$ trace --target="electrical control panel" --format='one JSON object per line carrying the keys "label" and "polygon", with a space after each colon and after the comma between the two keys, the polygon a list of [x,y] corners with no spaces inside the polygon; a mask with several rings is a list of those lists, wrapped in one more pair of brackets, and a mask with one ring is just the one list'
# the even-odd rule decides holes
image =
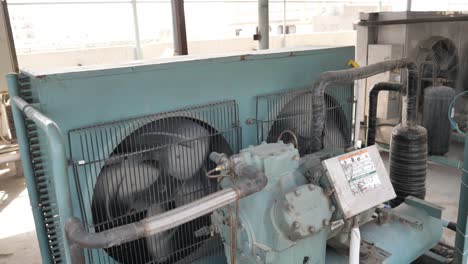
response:
{"label": "electrical control panel", "polygon": [[361,149],[328,159],[322,162],[325,169],[329,181],[334,190],[333,194],[345,218],[350,218],[364,211],[395,198],[396,195],[379,152],[375,145]]}

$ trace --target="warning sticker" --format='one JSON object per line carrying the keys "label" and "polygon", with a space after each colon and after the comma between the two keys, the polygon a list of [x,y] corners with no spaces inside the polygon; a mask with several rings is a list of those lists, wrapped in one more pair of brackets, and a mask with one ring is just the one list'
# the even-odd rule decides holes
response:
{"label": "warning sticker", "polygon": [[369,154],[367,149],[347,155],[338,158],[342,168],[353,193],[356,194],[363,193],[373,189],[382,183],[380,181],[375,166]]}

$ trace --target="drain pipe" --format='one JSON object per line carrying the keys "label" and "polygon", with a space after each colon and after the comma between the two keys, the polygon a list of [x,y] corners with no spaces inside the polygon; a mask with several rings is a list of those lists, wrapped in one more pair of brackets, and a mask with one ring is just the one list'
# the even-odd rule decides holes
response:
{"label": "drain pipe", "polygon": [[72,263],[85,263],[83,248],[107,248],[119,245],[145,237],[152,236],[183,224],[224,207],[236,201],[261,190],[267,185],[267,178],[263,172],[251,166],[241,163],[234,166],[234,171],[242,179],[236,188],[229,188],[219,191],[193,202],[158,215],[146,218],[141,221],[121,226],[97,233],[87,231],[80,220],[76,218],[72,218],[68,219],[65,228],[72,258]]}
{"label": "drain pipe", "polygon": [[416,111],[416,98],[412,96],[416,94],[418,85],[417,84],[417,67],[413,62],[407,59],[401,59],[399,60],[390,60],[358,68],[336,71],[329,71],[322,74],[319,77],[314,83],[312,89],[313,96],[312,103],[312,109],[314,113],[313,120],[313,135],[309,146],[306,146],[313,152],[322,149],[322,144],[325,116],[325,106],[324,93],[326,88],[332,84],[341,83],[347,83],[362,79],[381,73],[404,68],[408,69],[408,87],[414,87],[415,91],[409,91],[408,96],[403,98],[408,102],[408,117],[404,116],[404,120],[408,119],[409,123],[415,121]]}
{"label": "drain pipe", "polygon": [[258,0],[258,31],[257,35],[253,38],[259,40],[259,49],[261,50],[265,49],[269,49],[269,0]]}
{"label": "drain pipe", "polygon": [[368,147],[375,144],[377,116],[378,96],[380,91],[395,91],[399,92],[403,90],[404,87],[403,84],[398,83],[384,82],[379,83],[375,84],[370,92],[369,99],[368,122],[368,128],[367,141],[366,143]]}
{"label": "drain pipe", "polygon": [[359,226],[358,226],[351,228],[350,236],[350,240],[349,259],[349,264],[359,264],[360,262],[360,248],[361,238],[360,233]]}

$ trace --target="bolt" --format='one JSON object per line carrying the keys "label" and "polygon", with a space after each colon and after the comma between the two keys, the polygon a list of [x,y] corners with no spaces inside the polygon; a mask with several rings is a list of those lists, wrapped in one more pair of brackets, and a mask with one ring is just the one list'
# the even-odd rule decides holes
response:
{"label": "bolt", "polygon": [[300,196],[301,194],[300,190],[296,189],[298,190],[295,190],[295,194],[296,196]]}
{"label": "bolt", "polygon": [[247,125],[254,124],[255,123],[254,119],[250,118],[247,118],[245,122]]}
{"label": "bolt", "polygon": [[315,229],[313,226],[310,226],[308,230],[310,233],[315,233],[316,230]]}
{"label": "bolt", "polygon": [[296,221],[293,222],[293,227],[296,229],[300,228],[300,223]]}
{"label": "bolt", "polygon": [[312,184],[309,184],[308,187],[310,191],[313,191],[315,188],[316,187]]}
{"label": "bolt", "polygon": [[260,262],[261,260],[261,258],[258,254],[256,257],[257,262]]}
{"label": "bolt", "polygon": [[336,208],[334,205],[330,205],[332,206],[330,208],[331,212],[335,212]]}
{"label": "bolt", "polygon": [[293,211],[294,210],[294,206],[290,204],[286,204],[286,207],[288,211]]}
{"label": "bolt", "polygon": [[328,219],[324,219],[323,221],[323,225],[326,226],[327,226],[331,223],[330,222]]}

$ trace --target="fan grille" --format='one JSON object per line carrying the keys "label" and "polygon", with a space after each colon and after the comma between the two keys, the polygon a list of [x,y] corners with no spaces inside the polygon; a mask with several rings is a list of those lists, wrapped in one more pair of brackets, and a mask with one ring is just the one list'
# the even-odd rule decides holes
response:
{"label": "fan grille", "polygon": [[[209,152],[216,151],[231,154],[239,152],[240,142],[240,128],[238,120],[238,109],[235,101],[224,101],[216,103],[163,113],[73,130],[69,132],[70,155],[73,161],[76,189],[81,211],[81,217],[89,232],[100,232],[170,210],[198,199],[218,190],[217,182],[207,179],[206,172],[216,167],[208,158]],[[210,216],[206,215],[183,225],[149,238],[145,238],[103,250],[87,250],[87,257],[90,263],[112,263],[113,261],[121,263],[191,263],[199,259],[209,257],[224,256],[224,249],[218,236],[210,231]],[[212,262],[219,263],[219,258]]]}
{"label": "fan grille", "polygon": [[[258,141],[274,142],[281,140],[286,143],[292,143],[297,147],[301,156],[312,153],[311,148],[308,147],[313,133],[312,126],[314,112],[312,108],[312,91],[309,89],[299,89],[263,95],[257,97],[257,129]],[[332,86],[326,90],[325,95],[326,110],[323,142],[324,148],[346,148],[352,145],[352,124],[354,104],[354,100],[353,85],[336,87]]]}

